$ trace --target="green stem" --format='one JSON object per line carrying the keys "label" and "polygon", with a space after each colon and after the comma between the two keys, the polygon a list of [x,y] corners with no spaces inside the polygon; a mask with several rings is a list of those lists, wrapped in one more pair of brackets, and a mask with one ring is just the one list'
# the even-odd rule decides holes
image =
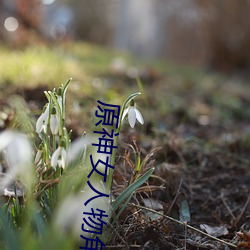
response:
{"label": "green stem", "polygon": [[[117,130],[116,128],[115,133],[120,133],[121,126],[122,122],[122,116],[126,106],[130,101],[142,93],[138,92],[133,94],[132,94],[128,97],[127,97],[123,103],[122,107],[120,111],[120,113],[118,125]],[[115,170],[109,169],[109,173],[107,179],[107,183],[106,190],[107,194],[109,191],[111,194],[111,189],[113,177],[113,171]],[[114,148],[111,158],[111,166],[113,166],[115,165],[115,161],[117,150],[117,148]],[[116,136],[114,139],[114,146],[117,146],[118,144],[118,140],[119,136]]]}
{"label": "green stem", "polygon": [[47,127],[45,135],[45,150],[46,160],[46,164],[48,164],[50,159],[49,158],[51,149],[50,144],[49,129],[50,131],[50,119],[52,108],[52,103],[51,98],[48,98],[49,96],[49,95],[47,96],[48,93],[46,91],[45,94],[48,99],[49,101],[49,115],[48,120]]}
{"label": "green stem", "polygon": [[64,122],[63,120],[64,120],[62,116],[62,111],[55,95],[55,94],[50,91],[49,92],[50,96],[57,109],[58,113],[59,112],[58,116],[59,115],[60,122],[59,129],[59,136],[62,136],[63,134],[63,130],[61,129],[65,126],[63,126]]}
{"label": "green stem", "polygon": [[52,143],[53,147],[52,145],[53,149],[53,153],[56,149],[56,136],[54,135],[52,135]]}
{"label": "green stem", "polygon": [[70,78],[67,83],[63,86],[62,93],[62,127],[66,126],[65,125],[64,122],[65,124],[65,103],[66,99],[65,101],[66,97],[65,99],[67,89],[70,82],[71,82],[72,78]]}

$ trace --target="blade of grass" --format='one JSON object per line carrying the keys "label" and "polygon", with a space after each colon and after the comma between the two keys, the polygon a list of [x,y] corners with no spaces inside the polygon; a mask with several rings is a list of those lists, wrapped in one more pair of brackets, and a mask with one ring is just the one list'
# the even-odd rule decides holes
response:
{"label": "blade of grass", "polygon": [[113,211],[116,211],[118,207],[122,204],[122,202],[126,199],[138,188],[144,183],[146,182],[149,177],[150,177],[154,170],[154,168],[152,168],[149,170],[143,175],[139,178],[132,184],[121,193],[118,197],[112,204]]}
{"label": "blade of grass", "polygon": [[0,228],[3,232],[5,240],[6,245],[6,249],[9,250],[13,250],[13,249],[17,250],[21,250],[20,243],[18,239],[17,235],[13,228],[12,229],[8,221],[7,217],[7,213],[4,213],[1,207],[0,209]]}
{"label": "blade of grass", "polygon": [[129,202],[133,195],[133,192],[132,192],[127,199],[124,204],[116,215],[112,222],[112,225],[114,225],[119,218],[121,214],[124,210]]}
{"label": "blade of grass", "polygon": [[41,215],[42,214],[36,213],[34,215],[34,223],[35,223],[38,234],[40,237],[44,236],[45,230],[46,229],[45,226],[44,221]]}

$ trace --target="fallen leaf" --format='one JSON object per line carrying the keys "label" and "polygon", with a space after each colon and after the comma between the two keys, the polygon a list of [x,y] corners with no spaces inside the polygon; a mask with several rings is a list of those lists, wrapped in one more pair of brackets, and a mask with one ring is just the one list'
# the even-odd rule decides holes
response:
{"label": "fallen leaf", "polygon": [[219,226],[211,226],[206,224],[202,224],[201,223],[200,228],[208,234],[212,236],[217,237],[224,235],[227,235],[229,233],[227,227],[225,225]]}
{"label": "fallen leaf", "polygon": [[176,199],[175,204],[178,208],[178,213],[179,217],[178,219],[182,222],[190,222],[191,220],[190,210],[189,207],[188,202],[186,198],[184,193],[180,192],[182,193],[179,193]]}
{"label": "fallen leaf", "polygon": [[190,222],[191,218],[189,206],[187,200],[183,200],[181,203],[181,207],[179,212],[180,214],[180,221],[183,222]]}
{"label": "fallen leaf", "polygon": [[239,243],[238,242],[238,247],[243,248],[249,248],[250,250],[250,232],[242,231],[244,232],[237,232],[237,234],[243,241]]}
{"label": "fallen leaf", "polygon": [[[144,197],[143,202],[145,206],[146,207],[151,208],[149,209],[155,210],[163,214],[163,206],[159,201],[149,198],[145,198]],[[149,218],[151,221],[156,220],[162,217],[161,215],[148,211],[146,211],[144,212],[148,219]]]}
{"label": "fallen leaf", "polygon": [[144,198],[143,201],[144,205],[149,208],[155,210],[163,210],[163,206],[159,201],[149,198]]}

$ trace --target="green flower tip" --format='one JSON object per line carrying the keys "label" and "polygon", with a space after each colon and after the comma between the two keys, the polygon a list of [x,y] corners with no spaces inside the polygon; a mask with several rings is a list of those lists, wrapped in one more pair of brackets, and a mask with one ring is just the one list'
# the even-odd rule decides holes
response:
{"label": "green flower tip", "polygon": [[59,144],[59,146],[65,148],[66,146],[65,140],[63,139],[62,139]]}
{"label": "green flower tip", "polygon": [[53,105],[51,113],[52,115],[56,115],[57,111],[56,113],[56,107],[54,106]]}
{"label": "green flower tip", "polygon": [[47,108],[49,104],[47,103],[46,103],[43,108],[42,113],[45,113],[45,111]]}
{"label": "green flower tip", "polygon": [[60,96],[62,95],[62,87],[59,87],[57,90],[57,95]]}
{"label": "green flower tip", "polygon": [[130,106],[132,106],[133,108],[135,101],[134,103],[134,99],[133,98],[130,102]]}

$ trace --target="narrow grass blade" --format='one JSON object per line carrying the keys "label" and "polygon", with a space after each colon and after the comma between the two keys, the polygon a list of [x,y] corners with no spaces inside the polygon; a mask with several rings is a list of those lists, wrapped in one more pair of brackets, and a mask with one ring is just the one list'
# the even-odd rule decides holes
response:
{"label": "narrow grass blade", "polygon": [[132,192],[124,203],[124,205],[120,208],[118,213],[116,215],[112,222],[113,226],[119,218],[121,214],[124,210],[126,206],[132,197],[133,195],[133,194]]}
{"label": "narrow grass blade", "polygon": [[13,250],[13,249],[17,250],[21,250],[20,243],[17,236],[16,231],[15,233],[14,228],[12,228],[8,221],[7,213],[5,213],[0,207],[0,230],[1,234],[3,231],[4,239],[5,237],[6,250]]}
{"label": "narrow grass blade", "polygon": [[118,207],[122,204],[122,202],[126,199],[138,188],[144,183],[147,181],[147,180],[152,174],[154,170],[154,168],[152,168],[149,170],[143,175],[139,178],[132,184],[121,193],[118,197],[112,204],[113,211],[116,211]]}

